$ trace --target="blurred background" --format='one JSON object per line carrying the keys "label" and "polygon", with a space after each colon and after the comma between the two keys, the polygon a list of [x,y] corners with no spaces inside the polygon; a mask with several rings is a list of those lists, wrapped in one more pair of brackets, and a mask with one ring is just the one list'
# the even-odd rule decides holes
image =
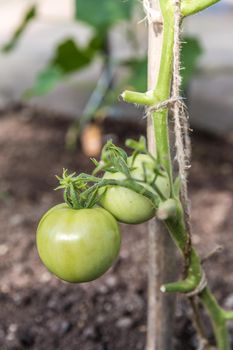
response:
{"label": "blurred background", "polygon": [[[70,171],[91,171],[92,167],[89,157],[97,157],[104,142],[110,138],[122,146],[127,137],[137,138],[146,132],[146,123],[143,110],[124,104],[118,97],[125,88],[146,91],[146,73],[147,27],[141,4],[138,0],[84,0],[37,0],[0,0],[0,254],[0,350],[33,349],[37,350],[68,349],[95,350],[144,349],[146,337],[147,275],[147,225],[130,226],[122,225],[123,243],[120,256],[114,267],[98,281],[82,285],[70,285],[58,280],[47,272],[39,260],[35,245],[35,234],[38,220],[48,208],[62,200],[62,194],[52,191],[56,186],[55,174],[61,174],[63,168],[68,167]],[[218,244],[223,246],[224,252],[206,263],[207,272],[217,297],[226,308],[233,308],[233,276],[229,268],[232,262],[233,187],[233,0],[222,0],[211,8],[184,21],[182,57],[183,92],[189,109],[192,132],[193,158],[190,179],[190,191],[192,203],[193,240],[203,257]],[[176,326],[174,344],[175,350],[190,350],[196,348],[195,333],[191,325],[189,310],[183,299],[179,299],[176,315]],[[213,341],[210,326],[207,336]]]}

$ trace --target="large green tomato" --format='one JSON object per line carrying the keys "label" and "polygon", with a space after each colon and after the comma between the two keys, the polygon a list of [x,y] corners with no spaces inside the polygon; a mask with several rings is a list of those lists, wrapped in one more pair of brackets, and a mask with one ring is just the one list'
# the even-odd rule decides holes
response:
{"label": "large green tomato", "polygon": [[[152,203],[148,198],[129,189],[118,186],[109,186],[104,193],[101,199],[101,205],[113,215],[118,221],[129,224],[137,224],[150,220],[155,214],[155,209]],[[132,156],[128,158],[128,164],[134,168],[131,173],[133,177],[139,180],[144,180],[143,169],[143,163],[145,166],[146,172],[148,179],[152,181],[154,177],[154,161],[147,155],[143,155],[139,154],[133,162]],[[158,176],[156,180],[156,184],[167,199],[169,196],[169,182],[167,177]],[[121,180],[126,177],[121,173],[114,173],[106,172],[103,178]],[[153,192],[153,189],[147,183],[142,185]]]}
{"label": "large green tomato", "polygon": [[97,278],[106,272],[111,267],[118,255],[120,247],[121,239],[118,225],[114,217],[104,209],[99,207],[95,207],[90,209],[82,209],[78,210],[69,208],[66,204],[61,204],[52,208],[42,217],[37,230],[37,246],[39,255],[43,263],[50,271],[63,280],[70,282],[79,283],[91,281]]}

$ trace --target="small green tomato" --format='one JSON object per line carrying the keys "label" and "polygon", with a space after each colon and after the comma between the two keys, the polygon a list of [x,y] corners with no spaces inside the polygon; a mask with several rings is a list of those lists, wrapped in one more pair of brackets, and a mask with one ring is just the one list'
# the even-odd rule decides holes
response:
{"label": "small green tomato", "polygon": [[[155,214],[155,209],[153,204],[150,199],[129,189],[118,186],[108,186],[101,199],[101,205],[113,215],[118,221],[129,224],[138,224],[150,220]],[[131,173],[132,177],[141,181],[144,179],[143,164],[144,164],[146,170],[146,174],[149,181],[152,181],[154,177],[154,162],[151,156],[139,154],[134,161],[132,157],[128,157],[128,164],[134,168]],[[168,198],[170,193],[168,177],[166,176],[158,176],[156,180],[156,184],[164,196]],[[122,180],[126,177],[121,173],[114,173],[106,172],[103,178],[108,179]],[[147,183],[139,183],[149,190],[154,191]]]}

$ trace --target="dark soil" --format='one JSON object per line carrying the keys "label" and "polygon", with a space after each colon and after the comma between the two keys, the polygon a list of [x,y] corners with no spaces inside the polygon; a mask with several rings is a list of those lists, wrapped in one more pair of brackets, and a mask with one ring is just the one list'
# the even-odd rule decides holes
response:
{"label": "dark soil", "polygon": [[[39,350],[127,350],[144,349],[146,336],[147,252],[147,225],[130,226],[122,225],[123,243],[119,259],[113,268],[97,281],[81,285],[67,284],[57,279],[46,270],[39,260],[35,245],[35,234],[38,221],[43,213],[50,207],[62,200],[61,194],[52,190],[56,187],[55,174],[61,174],[63,166],[76,171],[89,171],[92,166],[79,147],[75,153],[70,153],[64,149],[64,138],[69,122],[54,117],[46,118],[39,116],[32,118],[19,111],[0,117],[0,254],[0,350],[34,349]],[[232,237],[233,217],[232,213],[233,203],[233,161],[232,140],[216,138],[194,132],[192,136],[193,146],[193,162],[190,179],[193,219],[193,240],[203,256],[219,244],[223,245],[225,251],[206,263],[206,270],[216,297],[227,307],[233,307],[233,276],[231,268],[233,261],[233,242]],[[176,350],[188,350],[195,349],[194,331],[189,320],[189,312],[183,300],[177,310],[175,346]],[[105,126],[105,134],[111,134],[121,145],[125,137],[138,137],[143,128],[129,124],[118,124],[108,121]]]}

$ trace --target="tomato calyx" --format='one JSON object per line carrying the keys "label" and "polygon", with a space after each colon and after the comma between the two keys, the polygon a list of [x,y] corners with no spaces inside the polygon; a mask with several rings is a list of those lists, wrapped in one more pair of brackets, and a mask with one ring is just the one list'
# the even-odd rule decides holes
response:
{"label": "tomato calyx", "polygon": [[[95,166],[92,175],[84,173],[77,175],[74,173],[68,174],[68,169],[63,169],[63,173],[61,177],[57,176],[60,185],[55,189],[60,189],[64,190],[64,199],[68,206],[74,209],[91,208],[98,204],[101,198],[104,194],[104,191],[99,191],[102,187],[106,190],[108,186],[120,186],[129,189],[150,199],[156,210],[159,206],[159,204],[167,199],[158,187],[156,183],[158,176],[163,177],[167,176],[166,172],[162,168],[154,157],[147,150],[145,138],[141,137],[139,141],[131,140],[126,140],[126,145],[133,150],[131,157],[128,157],[127,153],[121,148],[113,144],[111,140],[107,142],[102,151],[100,161],[95,159],[91,159]],[[96,174],[105,172],[114,173],[119,173],[123,174],[122,179],[113,179],[102,177],[97,177]],[[147,162],[142,161],[140,165],[142,169],[139,177],[135,175],[137,167],[137,158],[141,156],[146,158]],[[150,169],[148,171],[148,158],[149,160]]]}
{"label": "tomato calyx", "polygon": [[63,169],[62,177],[56,176],[59,182],[59,186],[54,190],[58,190],[60,189],[64,190],[63,197],[64,195],[64,199],[68,206],[74,209],[92,208],[98,203],[99,198],[97,194],[97,190],[93,188],[93,191],[89,191],[86,197],[85,192],[89,188],[88,183],[90,181],[97,181],[97,178],[87,174],[81,174],[77,176],[75,172],[68,175],[68,169]]}

